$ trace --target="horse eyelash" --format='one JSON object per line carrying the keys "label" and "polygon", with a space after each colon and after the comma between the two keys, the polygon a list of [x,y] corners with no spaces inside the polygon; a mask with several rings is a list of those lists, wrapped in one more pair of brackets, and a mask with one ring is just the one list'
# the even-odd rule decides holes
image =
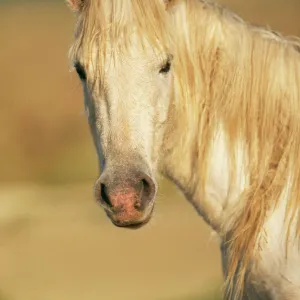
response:
{"label": "horse eyelash", "polygon": [[81,80],[85,80],[87,79],[85,70],[84,70],[83,66],[79,63],[78,62],[74,64],[74,67],[77,73]]}
{"label": "horse eyelash", "polygon": [[168,60],[167,61],[162,67],[159,72],[161,74],[167,74],[170,70],[171,66],[171,62],[172,61]]}

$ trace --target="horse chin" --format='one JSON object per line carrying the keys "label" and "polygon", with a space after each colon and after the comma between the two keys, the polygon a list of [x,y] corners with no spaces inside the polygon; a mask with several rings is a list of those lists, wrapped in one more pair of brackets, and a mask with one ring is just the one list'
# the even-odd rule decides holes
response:
{"label": "horse chin", "polygon": [[121,228],[134,230],[142,228],[144,226],[149,223],[152,217],[154,208],[154,205],[153,205],[150,211],[140,220],[135,220],[129,221],[131,220],[125,221],[121,221],[115,218],[109,216],[112,223],[117,227]]}
{"label": "horse chin", "polygon": [[138,223],[126,224],[122,224],[116,223],[112,221],[113,224],[117,227],[127,229],[136,230],[141,228],[147,224],[148,224],[151,219],[151,215],[149,218],[142,222]]}

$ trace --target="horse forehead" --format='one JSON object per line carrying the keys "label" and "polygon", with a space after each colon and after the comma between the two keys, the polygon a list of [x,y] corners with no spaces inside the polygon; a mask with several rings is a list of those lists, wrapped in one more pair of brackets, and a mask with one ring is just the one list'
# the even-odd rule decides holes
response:
{"label": "horse forehead", "polygon": [[110,60],[113,56],[115,61],[120,61],[144,59],[148,57],[155,57],[160,55],[159,50],[152,46],[149,41],[145,38],[133,33],[130,37],[125,37],[121,35],[117,42],[109,40],[106,41],[106,46],[105,57]]}
{"label": "horse forehead", "polygon": [[125,73],[129,72],[134,74],[145,73],[147,69],[154,65],[161,59],[162,55],[160,52],[153,48],[149,44],[143,46],[139,44],[132,43],[127,46],[127,45],[116,50],[111,44],[109,44],[104,55],[103,56],[103,60],[101,66],[106,74],[113,73],[117,72],[120,75],[125,72]]}

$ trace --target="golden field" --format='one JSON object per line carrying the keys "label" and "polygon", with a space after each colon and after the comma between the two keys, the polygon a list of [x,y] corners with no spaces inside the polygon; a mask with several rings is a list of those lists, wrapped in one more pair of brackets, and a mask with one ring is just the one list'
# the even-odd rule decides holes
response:
{"label": "golden field", "polygon": [[[1,39],[0,58],[0,167],[0,300],[103,300],[173,300],[216,299],[220,294],[222,279],[218,242],[207,226],[172,184],[162,179],[154,220],[149,225],[139,231],[128,231],[113,227],[93,199],[92,183],[97,176],[97,160],[84,115],[80,84],[75,74],[71,73],[67,55],[71,43],[75,18],[69,11],[63,1],[0,1],[0,35]],[[219,1],[233,9],[246,19],[257,24],[266,25],[287,35],[300,35],[300,0],[224,0]]]}

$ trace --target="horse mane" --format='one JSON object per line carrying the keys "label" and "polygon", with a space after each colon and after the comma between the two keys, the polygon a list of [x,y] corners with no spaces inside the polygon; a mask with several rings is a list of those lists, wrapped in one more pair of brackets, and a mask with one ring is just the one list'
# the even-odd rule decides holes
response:
{"label": "horse mane", "polygon": [[175,97],[174,102],[182,127],[189,129],[182,144],[194,145],[199,164],[193,164],[194,180],[199,180],[204,188],[208,172],[207,168],[211,147],[216,133],[222,123],[231,162],[231,185],[234,186],[237,171],[236,166],[238,151],[245,153],[244,163],[248,181],[246,188],[232,214],[223,224],[222,230],[228,243],[229,266],[226,284],[229,298],[233,295],[237,300],[243,291],[245,278],[253,260],[259,255],[259,249],[263,239],[263,226],[267,218],[284,194],[287,199],[286,220],[287,237],[299,238],[300,232],[299,210],[300,206],[300,109],[300,40],[295,38],[285,38],[276,32],[249,24],[233,13],[217,4],[204,0],[173,0],[167,1],[121,0],[86,0],[79,19],[76,34],[77,38],[71,52],[71,58],[77,61],[79,52],[83,51],[86,57],[92,57],[92,47],[96,45],[99,50],[99,64],[104,57],[107,41],[114,43],[117,55],[125,46],[133,27],[142,39],[147,38],[156,47],[160,47],[174,54],[173,66]]}

